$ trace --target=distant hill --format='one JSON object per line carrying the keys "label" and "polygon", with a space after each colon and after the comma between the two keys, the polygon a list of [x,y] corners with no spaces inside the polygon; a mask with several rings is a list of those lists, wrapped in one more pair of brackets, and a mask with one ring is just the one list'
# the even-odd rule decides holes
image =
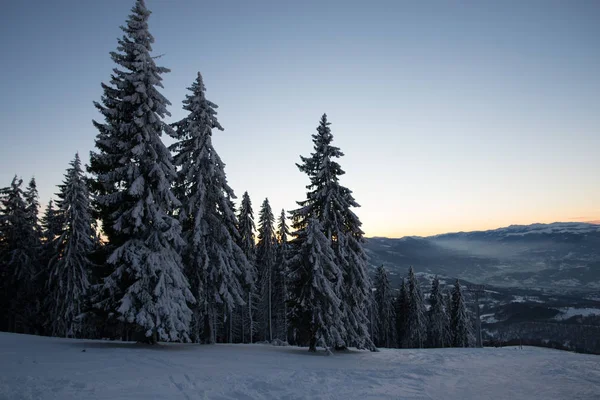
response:
{"label": "distant hill", "polygon": [[411,265],[419,272],[438,274],[501,287],[541,288],[562,291],[580,290],[593,291],[600,290],[600,225],[584,223],[559,222],[550,224],[514,225],[494,230],[482,231],[449,233],[427,237],[407,237],[395,239],[377,237],[367,239],[366,250],[372,267],[383,265],[391,272],[392,280],[397,283]]}

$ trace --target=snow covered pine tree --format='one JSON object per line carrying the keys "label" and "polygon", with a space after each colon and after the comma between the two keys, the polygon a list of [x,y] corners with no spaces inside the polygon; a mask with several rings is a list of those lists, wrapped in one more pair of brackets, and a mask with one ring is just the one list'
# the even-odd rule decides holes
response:
{"label": "snow covered pine tree", "polygon": [[267,197],[263,202],[259,214],[259,222],[257,252],[258,291],[259,296],[258,309],[258,313],[261,323],[260,332],[262,339],[271,342],[273,338],[274,290],[274,285],[276,281],[275,270],[275,266],[277,251],[277,241],[275,233],[275,220]]}
{"label": "snow covered pine tree", "polygon": [[32,177],[24,192],[24,198],[26,205],[26,210],[28,223],[32,230],[32,238],[35,248],[40,248],[42,234],[38,216],[39,214],[39,198],[36,181],[34,177]]}
{"label": "snow covered pine tree", "polygon": [[457,278],[452,292],[451,315],[451,323],[450,328],[453,341],[452,343],[453,347],[469,347],[469,318],[460,283]]}
{"label": "snow covered pine tree", "polygon": [[402,278],[401,284],[398,296],[395,301],[396,321],[396,331],[398,348],[402,348],[406,347],[406,342],[405,340],[407,328],[407,322],[409,303],[409,298],[408,287],[406,283],[406,279]]}
{"label": "snow covered pine tree", "polygon": [[47,269],[47,265],[42,264],[42,229],[39,222],[39,196],[35,177],[32,177],[24,192],[24,198],[26,206],[27,224],[29,227],[28,247],[30,248],[32,259],[32,269],[34,272],[34,277],[29,286],[31,292],[28,296],[27,302],[29,305],[24,315],[29,322],[27,323],[31,332],[40,333],[43,329],[44,316],[42,314],[43,308],[42,306],[46,292],[44,291],[46,283],[43,272]]}
{"label": "snow covered pine tree", "polygon": [[251,201],[248,192],[244,192],[238,213],[238,223],[239,237],[238,242],[240,247],[248,260],[247,269],[245,272],[243,281],[244,295],[246,302],[244,307],[240,307],[239,314],[240,315],[239,322],[241,326],[242,341],[246,343],[253,343],[257,330],[255,320],[257,296],[257,278],[256,257],[255,228],[254,219]]}
{"label": "snow covered pine tree", "polygon": [[112,59],[120,68],[114,68],[110,85],[103,84],[102,104],[94,103],[105,119],[105,123],[93,122],[99,132],[96,139],[97,153],[92,152],[90,170],[95,176],[95,187],[100,189],[97,198],[103,220],[103,226],[114,246],[107,260],[114,270],[103,281],[96,306],[105,310],[144,335],[149,343],[161,340],[180,341],[189,339],[188,332],[192,314],[187,304],[195,302],[184,273],[179,252],[184,245],[179,222],[172,214],[180,204],[170,188],[177,175],[170,153],[161,140],[162,132],[171,133],[171,128],[161,120],[169,114],[166,108],[170,103],[156,88],[162,87],[161,74],[168,72],[166,68],[158,67],[150,53],[154,39],[148,30],[148,19],[151,13],[146,7],[144,0],[137,0],[123,29],[124,35],[118,41],[117,52],[111,52]]}
{"label": "snow covered pine tree", "polygon": [[288,236],[290,235],[286,220],[286,215],[283,208],[277,222],[277,234],[278,242],[274,278],[275,276],[274,289],[274,312],[275,338],[288,343],[288,310],[287,303],[289,298],[288,291],[289,265],[288,266],[289,252]]}
{"label": "snow covered pine tree", "polygon": [[443,295],[441,291],[439,279],[435,277],[432,282],[431,290],[429,298],[430,306],[428,313],[428,341],[429,347],[437,348],[444,347],[449,347],[451,344],[449,338],[449,319],[445,307]]}
{"label": "snow covered pine tree", "polygon": [[3,318],[0,322],[0,327],[10,332],[33,333],[37,330],[36,324],[38,309],[36,288],[38,283],[36,277],[39,271],[38,263],[40,246],[39,228],[37,226],[37,193],[34,180],[24,193],[21,188],[23,180],[14,176],[10,186],[0,189],[0,233],[1,237],[0,254],[1,301],[0,305]]}
{"label": "snow covered pine tree", "polygon": [[423,297],[421,292],[419,283],[414,272],[414,268],[410,266],[408,276],[408,312],[406,318],[405,336],[404,339],[406,347],[413,348],[423,348],[426,343],[426,328],[425,307],[423,301]]}
{"label": "snow covered pine tree", "polygon": [[48,243],[52,241],[58,236],[60,235],[62,224],[59,217],[59,211],[55,209],[53,200],[49,200],[48,204],[41,219],[42,237],[45,243]]}
{"label": "snow covered pine tree", "polygon": [[340,312],[341,300],[339,296],[342,285],[342,271],[334,261],[335,255],[331,247],[329,239],[323,234],[319,221],[315,218],[310,218],[305,229],[295,233],[296,237],[294,241],[297,248],[295,255],[290,261],[291,272],[292,302],[292,314],[304,337],[308,341],[309,351],[314,352],[318,343],[322,342],[327,351],[342,340],[343,323]]}
{"label": "snow covered pine tree", "polygon": [[390,284],[387,271],[382,265],[377,270],[375,278],[375,295],[374,293],[376,307],[377,335],[378,340],[376,344],[379,346],[388,348],[395,347],[396,343],[396,316],[394,306],[394,301]]}
{"label": "snow covered pine tree", "polygon": [[206,99],[202,76],[199,72],[196,79],[189,89],[191,93],[186,96],[183,108],[189,112],[188,116],[174,124],[175,136],[178,141],[169,148],[176,153],[174,158],[175,164],[181,167],[177,180],[176,191],[182,200],[179,216],[183,226],[183,232],[187,242],[184,253],[185,269],[198,304],[193,308],[194,314],[192,329],[192,339],[197,342],[213,343],[217,341],[217,321],[225,308],[225,315],[230,317],[236,306],[244,304],[242,287],[240,279],[249,268],[246,256],[237,244],[239,237],[236,219],[231,199],[235,197],[233,190],[228,186],[223,163],[212,145],[212,128],[223,130],[216,117],[216,105]]}
{"label": "snow covered pine tree", "polygon": [[368,311],[371,295],[371,285],[367,270],[367,258],[363,248],[363,234],[360,221],[350,208],[359,206],[354,199],[351,190],[339,184],[339,177],[345,173],[335,159],[344,156],[340,149],[331,144],[333,139],[326,114],[321,118],[316,134],[312,134],[314,150],[309,157],[301,157],[302,164],[296,164],[300,170],[308,175],[310,182],[306,200],[298,202],[299,208],[291,212],[294,230],[301,231],[307,228],[309,218],[316,218],[331,246],[335,256],[334,261],[343,272],[343,289],[337,294],[341,299],[340,310],[343,322],[343,328],[340,332],[342,340],[334,345],[338,348],[353,346],[375,350],[368,330],[369,322]]}
{"label": "snow covered pine tree", "polygon": [[92,266],[88,256],[94,248],[93,233],[89,202],[89,196],[81,166],[81,161],[77,153],[66,172],[63,184],[59,186],[60,191],[57,195],[59,199],[57,204],[63,224],[53,245],[54,253],[49,265],[50,273],[48,284],[51,330],[52,334],[56,336],[73,337],[79,336],[81,325],[76,319],[83,310],[83,306],[89,287],[89,274]]}

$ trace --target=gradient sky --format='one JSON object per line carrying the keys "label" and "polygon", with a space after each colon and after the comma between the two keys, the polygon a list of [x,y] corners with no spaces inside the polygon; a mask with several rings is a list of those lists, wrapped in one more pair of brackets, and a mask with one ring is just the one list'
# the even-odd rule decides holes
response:
{"label": "gradient sky", "polygon": [[[158,63],[173,70],[165,76],[163,93],[172,102],[170,122],[185,115],[180,105],[198,70],[204,74],[208,98],[219,105],[219,118],[226,131],[214,133],[214,144],[225,163],[229,182],[239,197],[247,189],[257,214],[261,201],[268,196],[274,209],[292,209],[305,195],[306,178],[294,164],[311,150],[311,137],[323,112],[328,113],[335,142],[346,154],[340,162],[347,173],[341,183],[351,188],[362,207],[357,210],[368,236],[424,235],[461,230],[486,229],[518,223],[600,220],[600,2],[596,1],[367,1],[248,1],[146,0],[151,11],[150,30],[156,39],[154,55],[164,54]],[[43,204],[55,193],[69,162],[77,150],[86,163],[96,134],[90,120],[100,118],[91,102],[101,99],[100,83],[108,80],[113,66],[108,53],[116,48],[116,40],[134,0],[83,1],[79,0],[29,1],[4,1],[0,18],[0,186],[7,186],[15,173],[27,180],[35,174]]]}

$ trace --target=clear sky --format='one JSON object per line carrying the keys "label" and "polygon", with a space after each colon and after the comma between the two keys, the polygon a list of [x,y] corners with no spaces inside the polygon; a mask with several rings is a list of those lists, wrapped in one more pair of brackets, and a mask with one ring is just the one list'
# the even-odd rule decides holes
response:
{"label": "clear sky", "polygon": [[[165,76],[163,93],[172,102],[170,122],[185,115],[180,105],[198,70],[203,73],[209,99],[219,105],[219,118],[226,131],[214,133],[214,144],[225,163],[229,182],[239,197],[247,189],[257,214],[261,201],[268,196],[274,209],[291,209],[304,197],[307,178],[296,169],[295,162],[311,151],[311,137],[323,112],[329,114],[335,143],[347,154],[339,161],[347,173],[341,183],[351,188],[362,207],[357,210],[368,236],[423,235],[462,230],[486,229],[517,223],[600,220],[600,1],[347,1],[252,1],[146,0],[151,11],[150,29],[156,39],[154,55],[164,54],[158,63],[173,70]],[[108,53],[113,50],[134,0],[3,1],[0,19],[0,186],[7,186],[15,173],[27,180],[35,174],[44,204],[55,191],[69,162],[78,150],[86,163],[96,134],[90,120],[100,118],[91,102],[101,99],[100,83],[108,80],[113,66]]]}

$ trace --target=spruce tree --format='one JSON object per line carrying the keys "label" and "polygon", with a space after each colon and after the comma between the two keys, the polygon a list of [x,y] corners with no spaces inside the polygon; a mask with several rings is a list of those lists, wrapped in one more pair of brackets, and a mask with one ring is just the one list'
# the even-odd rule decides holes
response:
{"label": "spruce tree", "polygon": [[254,221],[254,216],[251,199],[247,191],[244,192],[238,213],[238,224],[240,236],[239,242],[242,249],[247,258],[254,261],[256,260],[256,250],[255,233],[256,229]]}
{"label": "spruce tree", "polygon": [[426,343],[426,324],[425,309],[419,283],[414,272],[414,268],[410,266],[408,276],[408,307],[406,321],[405,335],[404,339],[406,347],[413,348],[423,348]]}
{"label": "spruce tree", "polygon": [[390,348],[396,346],[396,315],[394,307],[394,301],[390,284],[387,271],[382,265],[377,270],[375,278],[375,293],[374,293],[376,308],[375,312],[377,324],[377,345],[383,347]]}
{"label": "spruce tree", "polygon": [[443,298],[444,302],[444,306],[447,317],[447,323],[446,330],[445,343],[448,343],[447,347],[453,347],[453,336],[451,328],[452,303],[452,289],[446,289]]}
{"label": "spruce tree", "polygon": [[440,286],[439,280],[436,276],[432,282],[431,290],[429,298],[430,306],[428,313],[428,342],[430,347],[438,348],[451,346],[448,340],[449,318],[445,306],[445,301]]}
{"label": "spruce tree", "polygon": [[288,299],[288,284],[289,268],[288,261],[290,254],[288,240],[290,233],[287,225],[285,212],[283,208],[277,222],[277,238],[278,242],[275,267],[274,280],[274,300],[273,298],[274,311],[275,338],[287,342],[288,340],[288,309],[287,305]]}
{"label": "spruce tree", "polygon": [[341,312],[345,327],[341,348],[350,345],[360,348],[374,349],[368,330],[369,320],[368,313],[371,285],[367,270],[367,258],[363,248],[363,234],[360,221],[351,209],[359,206],[354,199],[350,190],[340,184],[339,177],[345,173],[337,161],[343,154],[339,148],[332,145],[333,137],[326,114],[323,114],[316,132],[313,136],[314,152],[308,157],[301,156],[302,163],[297,165],[300,170],[308,175],[310,182],[306,200],[298,202],[299,208],[292,211],[293,228],[297,231],[305,229],[310,218],[318,219],[325,236],[330,242],[335,255],[335,262],[343,272],[343,289],[339,294],[341,298]]}
{"label": "spruce tree", "polygon": [[315,218],[310,218],[306,228],[296,234],[295,245],[299,247],[290,262],[292,286],[291,300],[294,323],[301,328],[304,338],[309,344],[309,351],[314,352],[320,340],[327,348],[338,345],[343,339],[344,327],[340,312],[341,300],[339,296],[343,281],[342,272],[334,260],[335,255],[331,247],[329,239],[323,234],[319,221]]}
{"label": "spruce tree", "polygon": [[396,319],[396,326],[397,344],[400,349],[406,347],[406,340],[405,342],[407,327],[407,319],[409,311],[409,293],[407,284],[406,279],[402,278],[402,280],[398,296],[397,296],[395,305]]}
{"label": "spruce tree", "polygon": [[275,231],[275,220],[268,199],[264,199],[259,214],[259,221],[257,251],[257,267],[259,288],[258,289],[259,299],[258,306],[261,323],[261,329],[264,340],[272,341],[274,332],[273,325],[274,303],[274,287],[277,280],[275,274],[275,267],[277,251],[277,241]]}
{"label": "spruce tree", "polygon": [[238,213],[238,228],[240,236],[238,241],[239,245],[248,261],[247,268],[245,272],[243,284],[244,294],[246,302],[245,306],[240,308],[239,312],[240,316],[242,341],[248,343],[252,343],[257,330],[255,322],[257,295],[257,284],[256,253],[255,231],[254,216],[251,201],[248,192],[244,192]]}
{"label": "spruce tree", "polygon": [[59,186],[60,191],[57,195],[59,199],[57,205],[60,211],[64,224],[54,247],[56,252],[50,263],[50,276],[48,281],[51,305],[50,315],[53,335],[60,336],[78,336],[81,331],[81,323],[76,319],[84,310],[84,301],[88,293],[89,285],[89,274],[92,266],[88,258],[94,247],[94,236],[90,211],[88,191],[81,167],[81,161],[77,153],[67,170],[63,184]]}
{"label": "spruce tree", "polygon": [[112,244],[107,260],[113,271],[103,280],[98,297],[98,306],[145,335],[147,341],[168,340],[174,341],[188,340],[188,331],[192,314],[187,304],[195,301],[184,273],[179,252],[184,245],[179,222],[172,214],[180,204],[170,189],[177,175],[170,153],[161,140],[162,132],[172,134],[171,129],[162,119],[168,115],[167,106],[171,103],[157,90],[162,87],[162,75],[170,70],[156,65],[151,53],[154,39],[148,30],[150,11],[146,8],[144,0],[137,0],[125,25],[121,27],[124,34],[118,41],[117,51],[111,53],[111,58],[118,65],[113,71],[110,84],[102,84],[104,92],[101,103],[94,103],[104,118],[104,123],[94,122],[98,132],[96,140],[97,151],[91,153],[90,159],[99,216],[103,219],[103,229]]}
{"label": "spruce tree", "polygon": [[61,210],[56,208],[53,200],[51,199],[48,203],[41,219],[40,218],[42,244],[41,261],[42,275],[46,274],[42,281],[47,283],[48,273],[48,266],[51,258],[54,256],[55,252],[56,239],[58,239],[63,230],[63,218]]}
{"label": "spruce tree", "polygon": [[[369,330],[371,337],[371,341],[376,345],[378,345],[380,341],[379,338],[379,321],[377,311],[377,303],[375,297],[375,290],[371,290],[371,295],[369,301],[368,313],[369,321]],[[396,318],[393,322],[394,326],[394,330],[396,327]],[[395,300],[394,301],[394,311],[396,307]],[[393,344],[396,345],[396,343]]]}
{"label": "spruce tree", "polygon": [[43,278],[47,265],[42,264],[43,260],[42,231],[39,219],[39,196],[36,181],[33,176],[24,191],[24,200],[26,205],[27,223],[29,227],[28,246],[31,249],[33,280],[29,285],[31,292],[29,296],[30,307],[28,307],[29,313],[29,324],[32,332],[39,333],[43,331],[44,326],[42,312],[46,294],[45,290],[46,282]]}
{"label": "spruce tree", "polygon": [[451,322],[450,327],[453,341],[452,342],[453,347],[469,347],[469,318],[460,283],[457,278],[452,293],[451,316]]}
{"label": "spruce tree", "polygon": [[2,245],[0,257],[2,285],[2,309],[4,313],[5,329],[12,332],[35,333],[36,328],[38,307],[36,295],[38,266],[38,239],[36,227],[32,225],[33,221],[30,206],[22,189],[22,180],[15,175],[10,186],[0,189],[0,202],[1,206],[0,219],[0,230],[2,238]]}
{"label": "spruce tree", "polygon": [[43,328],[43,334],[52,334],[52,324],[51,309],[53,305],[50,296],[47,292],[50,275],[50,261],[56,254],[55,247],[62,231],[61,212],[55,208],[52,198],[46,206],[44,213],[40,220],[41,224],[41,229],[42,245],[40,255],[40,271],[38,274],[38,281],[43,284],[43,288],[37,296],[40,307],[39,321]]}
{"label": "spruce tree", "polygon": [[175,152],[174,162],[180,169],[177,182],[177,191],[182,201],[179,215],[187,245],[184,251],[185,270],[198,303],[193,307],[194,315],[192,327],[192,340],[213,343],[217,340],[218,321],[224,316],[229,319],[235,307],[244,303],[240,279],[248,268],[246,257],[237,243],[240,239],[232,200],[235,196],[227,181],[223,163],[212,144],[212,135],[213,129],[223,130],[217,119],[215,110],[217,106],[205,97],[206,88],[199,72],[196,79],[189,89],[190,93],[186,97],[183,108],[190,113],[185,118],[173,124],[177,141],[169,148]]}

